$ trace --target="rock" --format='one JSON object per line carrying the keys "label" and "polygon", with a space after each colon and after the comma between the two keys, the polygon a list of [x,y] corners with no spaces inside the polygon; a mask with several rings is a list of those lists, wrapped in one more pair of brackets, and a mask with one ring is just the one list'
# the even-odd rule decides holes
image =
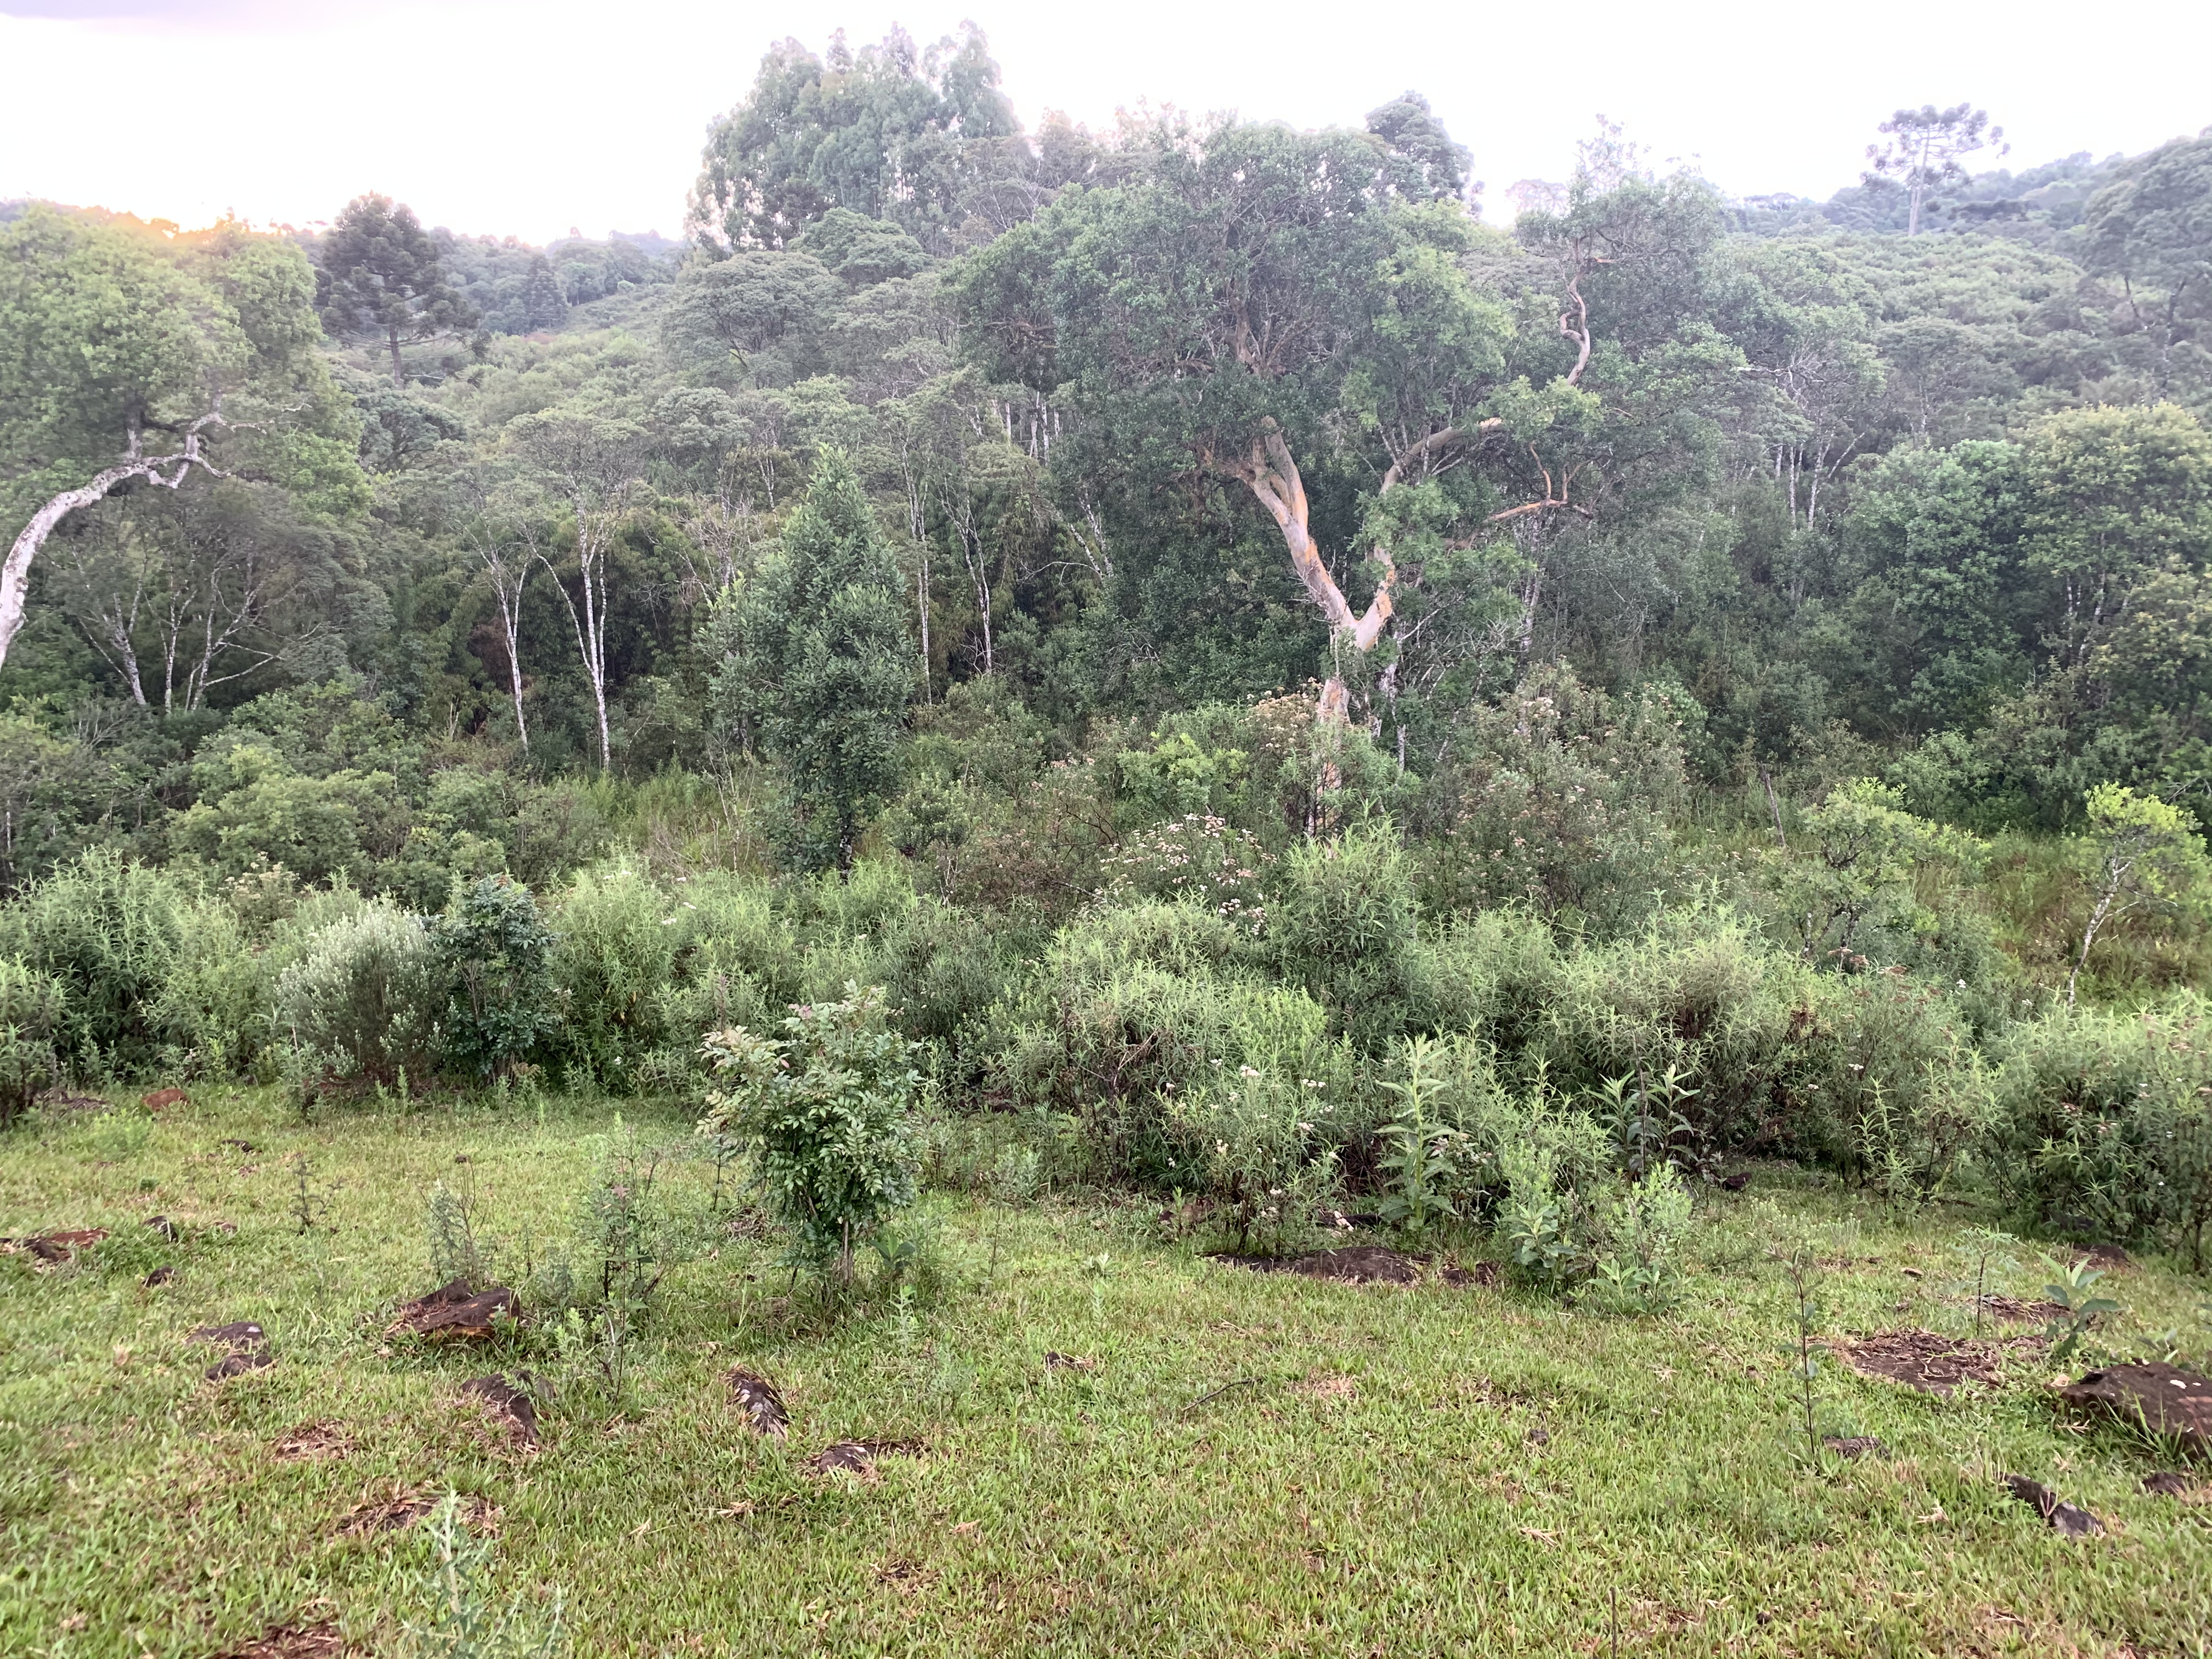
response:
{"label": "rock", "polygon": [[2158,1361],[2110,1366],[2089,1372],[2059,1393],[2061,1400],[2071,1407],[2107,1412],[2122,1422],[2161,1437],[2176,1437],[2198,1455],[2212,1446],[2212,1380]]}
{"label": "rock", "polygon": [[788,1413],[775,1389],[764,1378],[739,1366],[727,1373],[727,1382],[732,1395],[745,1414],[749,1425],[756,1432],[780,1438],[787,1434]]}
{"label": "rock", "polygon": [[176,1269],[166,1264],[156,1267],[145,1276],[142,1282],[143,1285],[147,1288],[157,1287],[170,1282],[176,1277]]}
{"label": "rock", "polygon": [[2054,1492],[2033,1480],[2021,1475],[2008,1475],[2002,1478],[2014,1498],[2035,1508],[2045,1522],[2063,1535],[2076,1537],[2101,1533],[2106,1529],[2099,1518],[2079,1506],[2062,1501]]}
{"label": "rock", "polygon": [[411,1334],[430,1342],[488,1340],[496,1334],[500,1322],[520,1319],[520,1302],[512,1290],[497,1285],[476,1292],[465,1279],[457,1279],[402,1307],[384,1334]]}

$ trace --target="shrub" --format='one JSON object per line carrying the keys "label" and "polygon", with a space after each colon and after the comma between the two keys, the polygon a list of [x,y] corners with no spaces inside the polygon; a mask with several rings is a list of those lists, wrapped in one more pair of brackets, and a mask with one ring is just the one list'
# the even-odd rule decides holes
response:
{"label": "shrub", "polygon": [[560,936],[549,963],[562,1022],[557,1054],[565,1070],[583,1073],[617,1094],[629,1092],[649,1061],[668,1042],[669,1003],[663,994],[673,980],[684,915],[677,901],[624,861],[580,873],[562,898],[556,915]]}
{"label": "shrub", "polygon": [[279,1030],[295,1050],[315,1056],[340,1076],[392,1083],[404,1067],[420,1076],[429,1069],[436,1033],[436,1013],[442,1005],[435,953],[422,920],[380,900],[316,932],[276,982],[276,1016]]}
{"label": "shrub", "polygon": [[1268,933],[1287,982],[1300,986],[1328,1011],[1331,1031],[1347,1036],[1361,1052],[1377,1053],[1403,1030],[1413,1009],[1416,983],[1415,905],[1410,868],[1386,820],[1379,824],[1350,829],[1334,839],[1302,842],[1284,860],[1282,892],[1268,921]]}
{"label": "shrub", "polygon": [[161,992],[155,1012],[157,1024],[169,1039],[175,1068],[182,1074],[214,1077],[252,1073],[268,1046],[274,984],[269,957],[252,946],[237,907],[230,902],[194,902],[184,907],[183,939]]}
{"label": "shrub", "polygon": [[0,1127],[5,1127],[31,1106],[39,1092],[56,1081],[60,1071],[53,1038],[64,1018],[64,993],[56,979],[12,957],[0,957]]}
{"label": "shrub", "polygon": [[88,1075],[141,1073],[153,1066],[170,1034],[163,1024],[162,994],[184,945],[187,918],[184,894],[167,874],[103,850],[94,850],[34,885],[0,917],[0,952],[58,981],[64,994],[54,1042],[63,1066]]}
{"label": "shrub", "polygon": [[1618,1310],[1658,1314],[1674,1304],[1680,1291],[1681,1246],[1692,1222],[1692,1196],[1672,1164],[1659,1163],[1639,1181],[1620,1183],[1597,1201],[1594,1220],[1594,1270],[1602,1297]]}
{"label": "shrub", "polygon": [[552,985],[548,963],[556,938],[544,924],[529,889],[505,876],[483,878],[456,894],[447,911],[431,927],[432,942],[447,986],[441,1038],[446,1062],[458,1071],[485,1079],[507,1076],[515,1064],[525,1060],[553,1027]]}
{"label": "shrub", "polygon": [[2212,1220],[2212,1026],[2204,1000],[2186,991],[2135,1015],[2056,1010],[2014,1031],[1996,1083],[1996,1109],[1987,1138],[1989,1164],[2010,1208],[2035,1227],[2184,1249],[2202,1271]]}
{"label": "shrub", "polygon": [[702,1135],[736,1134],[748,1143],[753,1172],[772,1211],[793,1232],[796,1250],[819,1270],[835,1259],[842,1283],[851,1284],[854,1248],[866,1243],[890,1217],[912,1202],[916,1190],[914,1142],[912,1045],[885,1028],[882,990],[848,986],[843,1000],[801,1006],[784,1022],[781,1038],[735,1028],[709,1036],[705,1050],[723,1089],[708,1097]]}
{"label": "shrub", "polygon": [[1179,1149],[1174,1168],[1184,1176],[1176,1186],[1206,1196],[1242,1251],[1256,1241],[1273,1252],[1288,1249],[1311,1230],[1316,1209],[1335,1184],[1337,1158],[1304,1110],[1308,1100],[1300,1081],[1240,1065],[1235,1075],[1222,1075],[1175,1098],[1167,1109],[1167,1122]]}

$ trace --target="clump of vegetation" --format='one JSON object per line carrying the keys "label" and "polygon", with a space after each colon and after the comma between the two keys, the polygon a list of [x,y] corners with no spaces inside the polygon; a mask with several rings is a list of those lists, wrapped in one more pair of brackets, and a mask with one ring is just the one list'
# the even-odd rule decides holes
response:
{"label": "clump of vegetation", "polygon": [[851,1285],[855,1249],[865,1248],[890,1218],[913,1202],[915,1194],[913,1045],[886,1027],[882,991],[848,984],[842,1000],[798,1006],[775,1037],[735,1027],[709,1035],[705,1049],[720,1087],[709,1097],[700,1132],[711,1136],[734,1131],[747,1140],[752,1176],[771,1212],[789,1231],[797,1256],[819,1269],[834,1267],[840,1284]]}

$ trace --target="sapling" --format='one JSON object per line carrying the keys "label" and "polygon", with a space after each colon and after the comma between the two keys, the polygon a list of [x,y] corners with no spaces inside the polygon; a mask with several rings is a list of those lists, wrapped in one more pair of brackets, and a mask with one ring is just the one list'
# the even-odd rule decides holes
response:
{"label": "sapling", "polygon": [[1820,1370],[1812,1338],[1820,1310],[1814,1295],[1819,1263],[1809,1243],[1801,1240],[1778,1256],[1790,1291],[1795,1326],[1795,1374],[1805,1449],[1801,1460],[1818,1473],[1826,1467],[1826,1451],[1818,1431],[1816,1389]]}
{"label": "sapling", "polygon": [[1993,1267],[2003,1274],[2016,1271],[2018,1263],[2010,1252],[2019,1241],[2002,1230],[1978,1226],[1965,1230],[1954,1249],[1972,1267],[1972,1291],[1974,1311],[1974,1334],[1978,1340],[1982,1334],[1990,1275]]}
{"label": "sapling", "polygon": [[2046,1327],[2045,1336],[2052,1344],[2050,1358],[2055,1363],[2064,1363],[2077,1351],[2100,1316],[2122,1311],[2118,1301],[2097,1294],[2096,1286],[2106,1274],[2084,1258],[2064,1267],[2046,1256],[2044,1263],[2057,1278],[2044,1287],[2046,1297],[2062,1310]]}

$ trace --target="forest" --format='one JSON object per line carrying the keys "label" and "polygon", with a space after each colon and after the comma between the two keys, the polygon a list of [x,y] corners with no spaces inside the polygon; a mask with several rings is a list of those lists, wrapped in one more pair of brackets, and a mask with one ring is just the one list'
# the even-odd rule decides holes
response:
{"label": "forest", "polygon": [[[339,181],[327,226],[183,228],[112,206],[0,203],[0,1646],[42,1654],[1331,1651],[1401,1637],[1431,1650],[2162,1654],[2212,1652],[2203,1558],[2212,1276],[2212,136],[2021,168],[1974,106],[1869,112],[1864,179],[1826,200],[1735,197],[1600,117],[1558,179],[1487,184],[1418,92],[1320,131],[1145,106],[1098,131],[1053,115],[1025,131],[974,26],[936,43],[778,44],[708,137],[681,229],[531,245],[443,228]],[[2184,1398],[2072,1416],[2055,1398],[2154,1371]]]}

